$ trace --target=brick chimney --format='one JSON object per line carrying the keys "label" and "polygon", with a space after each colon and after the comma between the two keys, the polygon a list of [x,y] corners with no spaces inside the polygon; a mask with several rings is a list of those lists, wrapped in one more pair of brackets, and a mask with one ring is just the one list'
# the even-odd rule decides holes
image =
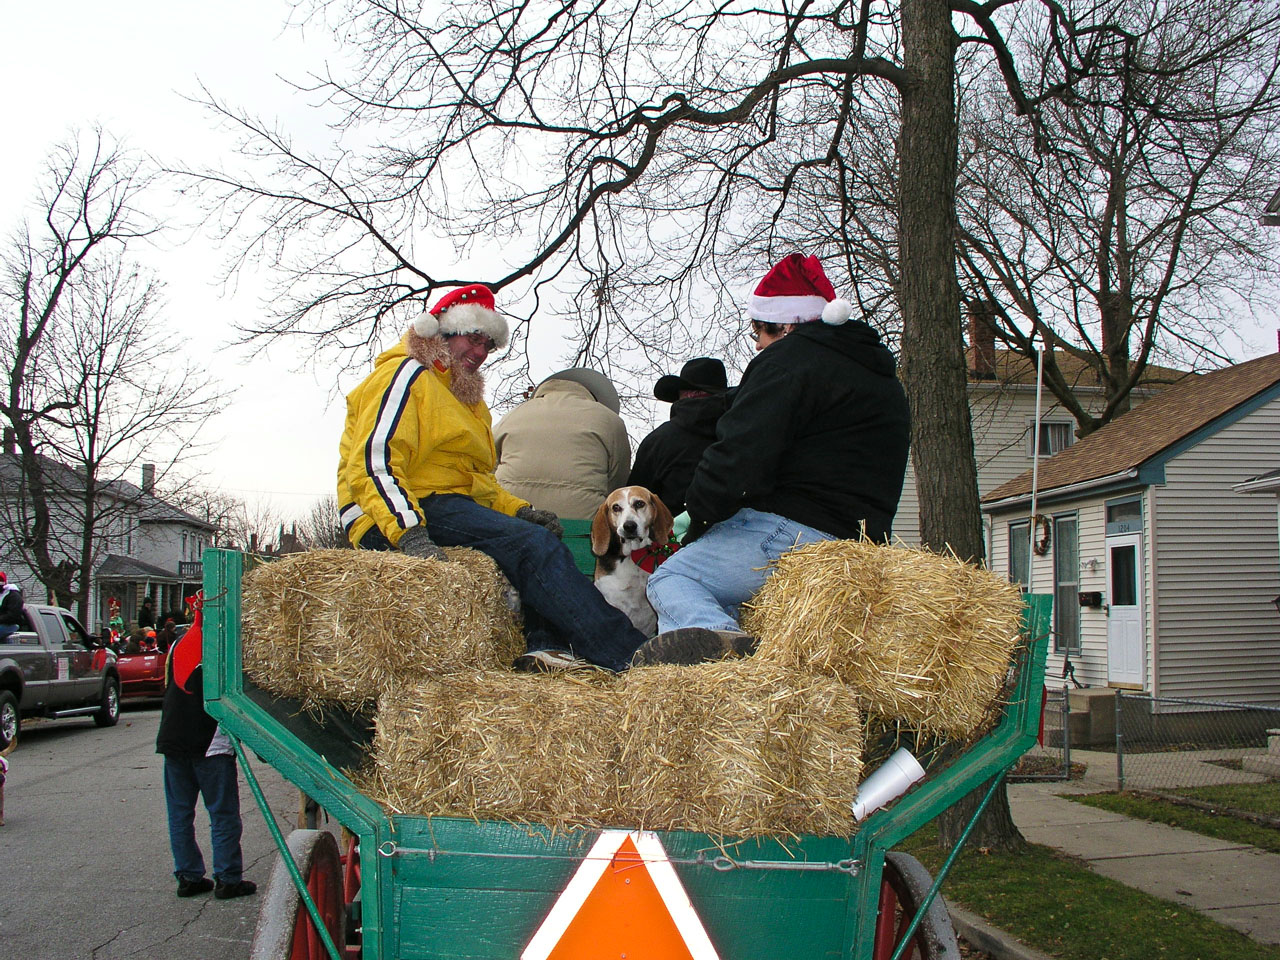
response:
{"label": "brick chimney", "polygon": [[152,463],[144,463],[142,466],[142,477],[141,488],[144,493],[154,496],[155,488],[155,465]]}
{"label": "brick chimney", "polygon": [[971,301],[968,306],[968,347],[966,354],[969,375],[971,379],[991,380],[996,378],[996,358],[994,312],[994,306],[988,301]]}

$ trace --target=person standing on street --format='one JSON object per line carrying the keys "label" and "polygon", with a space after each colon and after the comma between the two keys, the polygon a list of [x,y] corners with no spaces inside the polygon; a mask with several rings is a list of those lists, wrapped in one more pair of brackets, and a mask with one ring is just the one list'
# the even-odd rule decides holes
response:
{"label": "person standing on street", "polygon": [[[188,632],[172,646],[166,662],[166,683],[156,749],[164,758],[164,785],[170,842],[178,897],[185,898],[213,891],[217,899],[228,899],[254,894],[257,884],[243,878],[242,835],[236,762],[230,739],[204,710],[202,668],[199,664],[200,620],[199,614]],[[201,796],[210,818],[214,878],[205,877],[205,862],[195,836],[195,806]],[[198,612],[199,596],[189,599]]]}

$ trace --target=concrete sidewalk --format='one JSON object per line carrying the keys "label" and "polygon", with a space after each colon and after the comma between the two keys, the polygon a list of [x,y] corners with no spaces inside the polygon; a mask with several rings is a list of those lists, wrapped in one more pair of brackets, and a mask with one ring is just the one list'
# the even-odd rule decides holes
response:
{"label": "concrete sidewalk", "polygon": [[1114,788],[1087,780],[1070,782],[1011,784],[1008,789],[1013,819],[1029,842],[1049,846],[1084,860],[1093,871],[1155,896],[1185,905],[1260,942],[1280,945],[1280,855],[1163,825],[1130,818],[1071,801],[1064,796]]}

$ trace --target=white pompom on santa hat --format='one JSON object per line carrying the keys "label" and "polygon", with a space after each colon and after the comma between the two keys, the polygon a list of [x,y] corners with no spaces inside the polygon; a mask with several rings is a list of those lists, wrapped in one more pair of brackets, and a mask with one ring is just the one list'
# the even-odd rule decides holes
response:
{"label": "white pompom on santa hat", "polygon": [[509,339],[509,331],[506,319],[496,310],[493,292],[483,285],[473,284],[452,291],[442,297],[435,305],[415,319],[412,324],[413,331],[423,338],[479,333],[483,333],[493,340],[497,348],[505,347]]}
{"label": "white pompom on santa hat", "polygon": [[827,324],[838,325],[845,323],[852,316],[853,306],[848,300],[838,298],[817,257],[793,253],[772,267],[757,286],[748,304],[748,315],[758,322],[781,324],[796,324],[821,320]]}

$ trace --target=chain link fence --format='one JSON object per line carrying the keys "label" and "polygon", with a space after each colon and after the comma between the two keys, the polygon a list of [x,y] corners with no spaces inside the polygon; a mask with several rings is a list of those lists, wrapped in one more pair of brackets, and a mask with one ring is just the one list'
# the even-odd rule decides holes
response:
{"label": "chain link fence", "polygon": [[1115,746],[1117,789],[1162,792],[1183,788],[1239,783],[1259,783],[1280,776],[1280,751],[1280,736],[1273,735],[1269,743],[1268,731],[1280,728],[1280,707],[1164,697],[1115,690],[1116,741]]}
{"label": "chain link fence", "polygon": [[1042,722],[1042,741],[1031,748],[1019,761],[1010,772],[1008,778],[1011,782],[1062,781],[1070,779],[1072,770],[1070,716],[1071,710],[1066,686],[1060,689],[1046,688]]}

